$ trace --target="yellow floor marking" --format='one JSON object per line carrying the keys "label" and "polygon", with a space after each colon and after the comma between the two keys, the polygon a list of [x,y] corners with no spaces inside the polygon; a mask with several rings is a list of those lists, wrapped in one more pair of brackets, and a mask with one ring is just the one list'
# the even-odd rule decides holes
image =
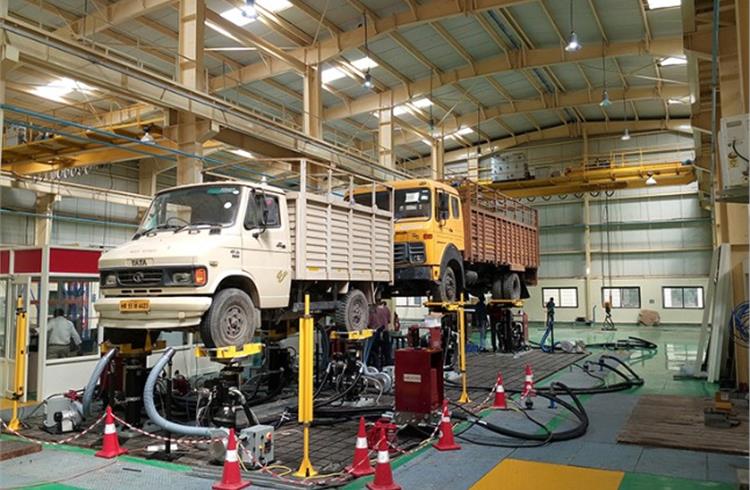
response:
{"label": "yellow floor marking", "polygon": [[617,490],[624,475],[624,472],[602,470],[510,459],[505,459],[496,466],[474,485],[470,490],[495,490],[501,488],[511,488],[515,490],[545,490],[549,489],[560,490],[579,490],[586,489],[609,490]]}

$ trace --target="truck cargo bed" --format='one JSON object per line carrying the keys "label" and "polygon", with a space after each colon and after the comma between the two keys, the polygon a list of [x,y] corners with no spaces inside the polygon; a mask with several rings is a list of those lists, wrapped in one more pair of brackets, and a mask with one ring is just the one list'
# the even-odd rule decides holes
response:
{"label": "truck cargo bed", "polygon": [[298,280],[362,281],[391,282],[393,277],[393,228],[392,213],[372,207],[354,204],[334,196],[323,196],[314,194],[290,192],[288,196],[289,219],[292,250],[292,277]]}
{"label": "truck cargo bed", "polygon": [[470,263],[485,263],[506,266],[511,270],[518,271],[536,270],[539,265],[539,240],[537,211],[496,191],[474,184],[466,183],[459,188],[464,214],[465,247],[464,260]]}

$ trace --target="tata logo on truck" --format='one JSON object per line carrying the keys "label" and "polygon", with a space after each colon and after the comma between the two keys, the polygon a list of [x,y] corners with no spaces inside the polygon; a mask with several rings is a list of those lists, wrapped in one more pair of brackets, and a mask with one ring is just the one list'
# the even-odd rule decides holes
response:
{"label": "tata logo on truck", "polygon": [[135,267],[142,266],[147,266],[147,259],[143,258],[140,258],[136,259],[131,259],[131,266]]}

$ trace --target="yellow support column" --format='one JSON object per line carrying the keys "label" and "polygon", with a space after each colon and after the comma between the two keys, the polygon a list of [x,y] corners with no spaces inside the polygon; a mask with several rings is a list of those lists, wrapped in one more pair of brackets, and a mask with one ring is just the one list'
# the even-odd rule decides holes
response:
{"label": "yellow support column", "polygon": [[460,303],[457,309],[459,336],[459,366],[462,378],[462,393],[458,401],[458,402],[463,404],[471,401],[468,394],[467,387],[466,354],[466,334],[465,321],[464,296],[462,293],[460,299]]}
{"label": "yellow support column", "polygon": [[18,417],[18,410],[19,402],[24,395],[25,389],[25,381],[27,346],[27,316],[23,303],[23,298],[19,295],[17,300],[16,315],[16,336],[14,386],[12,413],[12,418],[8,425],[9,428],[16,431],[21,429],[20,419]]}
{"label": "yellow support column", "polygon": [[298,471],[293,475],[304,478],[314,476],[318,474],[311,464],[309,456],[310,425],[313,419],[313,366],[314,352],[313,343],[314,331],[313,320],[310,314],[310,300],[309,295],[305,295],[305,316],[299,320],[299,384],[298,407],[298,421],[303,424],[303,457]]}

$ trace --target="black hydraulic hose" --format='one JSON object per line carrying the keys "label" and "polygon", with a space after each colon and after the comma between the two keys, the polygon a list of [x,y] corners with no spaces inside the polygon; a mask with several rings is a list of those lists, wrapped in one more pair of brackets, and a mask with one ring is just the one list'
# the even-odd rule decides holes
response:
{"label": "black hydraulic hose", "polygon": [[363,368],[361,368],[357,371],[357,375],[349,387],[347,387],[344,391],[337,394],[330,398],[316,402],[314,402],[314,409],[328,405],[342,398],[355,388],[361,378],[363,372]]}
{"label": "black hydraulic hose", "polygon": [[119,350],[115,347],[114,347],[98,360],[85,388],[82,403],[82,411],[81,415],[85,418],[90,415],[90,410],[97,382],[100,378],[105,369]]}
{"label": "black hydraulic hose", "polygon": [[[583,406],[580,401],[572,390],[562,383],[558,382],[554,382],[551,387],[555,391],[551,392],[540,392],[539,395],[555,402],[575,415],[579,422],[576,427],[558,432],[552,431],[548,434],[533,434],[521,432],[510,429],[493,424],[477,417],[471,412],[459,405],[451,403],[470,415],[466,416],[455,414],[456,418],[466,420],[500,435],[525,440],[549,442],[557,442],[569,440],[577,438],[585,434],[588,428],[589,422],[588,416]],[[559,397],[557,393],[570,397],[573,403],[572,404]]]}

